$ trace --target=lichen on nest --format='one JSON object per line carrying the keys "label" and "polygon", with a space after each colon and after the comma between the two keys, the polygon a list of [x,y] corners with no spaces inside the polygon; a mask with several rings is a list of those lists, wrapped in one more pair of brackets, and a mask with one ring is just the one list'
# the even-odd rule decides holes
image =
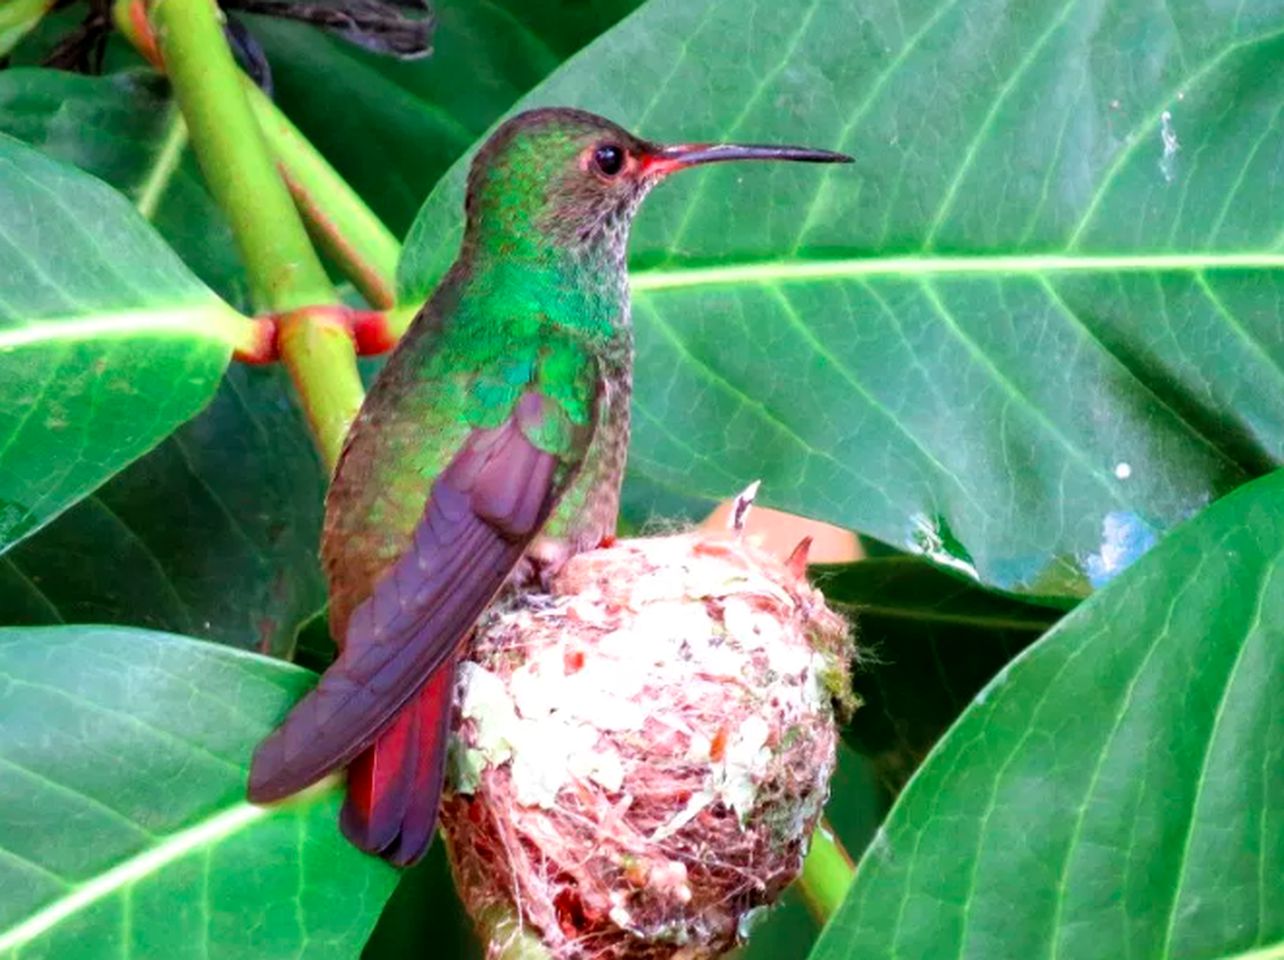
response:
{"label": "lichen on nest", "polygon": [[628,541],[572,558],[554,579],[549,593],[518,596],[487,616],[461,669],[444,826],[459,890],[475,918],[513,907],[557,960],[715,957],[737,943],[753,910],[774,900],[798,873],[808,840],[827,798],[837,739],[835,713],[850,710],[851,639],[847,625],[795,569],[738,537],[693,533]]}

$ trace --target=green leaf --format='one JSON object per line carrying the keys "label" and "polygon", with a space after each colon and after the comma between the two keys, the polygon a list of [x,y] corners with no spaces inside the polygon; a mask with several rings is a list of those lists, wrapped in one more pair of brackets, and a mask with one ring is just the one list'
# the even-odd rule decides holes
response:
{"label": "green leaf", "polygon": [[215,391],[241,326],[237,315],[189,272],[122,196],[82,172],[57,164],[8,136],[0,135],[0,275],[6,279],[0,298],[0,550],[34,531],[146,450],[203,407]]}
{"label": "green leaf", "polygon": [[321,608],[326,598],[317,556],[325,478],[305,425],[289,398],[289,380],[282,368],[231,367],[209,407],[158,447],[33,536],[0,557],[0,622],[28,624],[71,622],[120,623],[175,631],[279,656],[291,656],[297,626]]}
{"label": "green leaf", "polygon": [[4,705],[4,735],[0,743],[0,919],[0,957],[28,960],[93,960],[108,955],[229,960],[356,957],[396,879],[394,870],[347,845],[336,825],[340,796],[332,784],[286,805],[261,809],[243,801],[250,751],[316,678],[287,664],[171,635],[117,628],[0,629],[0,684]]}
{"label": "green leaf", "polygon": [[[1006,2],[755,0],[654,0],[569,62],[520,104],[572,104],[600,111],[652,138],[799,142],[853,153],[853,166],[727,165],[680,176],[645,204],[632,245],[638,353],[632,466],[651,482],[703,497],[723,497],[760,477],[765,500],[973,570],[986,583],[1043,597],[1083,595],[1118,571],[1172,525],[1284,457],[1284,270],[1277,172],[1283,160],[1284,2],[1209,5],[1199,0],[1120,6],[1107,0]],[[462,206],[462,162],[432,195],[411,230],[399,275],[404,300],[423,298],[454,256]]]}
{"label": "green leaf", "polygon": [[408,957],[432,957],[444,960],[481,960],[483,952],[471,922],[458,898],[442,842],[434,842],[424,860],[406,872],[383,912],[361,955],[364,960],[403,960]]}
{"label": "green leaf", "polygon": [[1279,641],[1284,632],[1284,473],[1276,473],[1232,494],[1175,531],[1135,566],[1077,609],[990,684],[931,755],[904,793],[859,869],[854,888],[812,955],[818,960],[879,956],[1009,958],[1261,958],[1284,956],[1284,915],[1277,892],[1284,865],[1284,650]]}
{"label": "green leaf", "polygon": [[246,17],[271,60],[278,104],[337,168],[396,234],[401,235],[441,174],[505,110],[561,62],[639,4],[639,0],[556,0],[534,4],[512,0],[478,3],[467,0],[445,0],[432,4],[437,23],[432,57],[403,63],[363,51],[307,26],[259,17]]}
{"label": "green leaf", "polygon": [[33,29],[53,4],[54,0],[10,0],[0,11],[0,57],[5,57],[29,31]]}
{"label": "green leaf", "polygon": [[[297,625],[325,601],[315,556],[325,482],[305,427],[290,401],[288,379],[278,368],[231,368],[209,407],[141,460],[0,559],[0,623],[111,622],[163,629],[288,656]],[[109,182],[132,200],[202,279],[231,299],[245,302],[245,281],[226,222],[207,193],[190,154],[174,136],[176,115],[163,80],[146,70],[90,78],[52,70],[16,69],[0,72],[0,129]]]}
{"label": "green leaf", "polygon": [[187,142],[180,114],[170,98],[166,81],[149,69],[135,69],[96,78],[49,69],[17,68],[0,72],[0,131],[30,144],[52,158],[95,175],[126,195],[197,275],[230,303],[248,308],[248,287],[228,223],[207,191]]}
{"label": "green leaf", "polygon": [[1057,612],[987,592],[969,581],[946,574],[919,558],[900,555],[842,565],[813,567],[810,572],[829,602],[851,616],[861,656],[852,684],[862,703],[846,732],[848,742],[873,760],[885,784],[898,791],[937,740],[992,677],[1017,654],[1056,622]]}

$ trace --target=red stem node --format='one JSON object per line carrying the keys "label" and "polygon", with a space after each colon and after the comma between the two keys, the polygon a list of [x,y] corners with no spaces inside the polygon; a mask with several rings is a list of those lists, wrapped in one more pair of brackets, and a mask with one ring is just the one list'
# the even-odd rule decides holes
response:
{"label": "red stem node", "polygon": [[378,355],[389,351],[397,344],[398,336],[390,329],[387,313],[382,311],[369,311],[349,310],[346,318],[358,355],[363,356]]}

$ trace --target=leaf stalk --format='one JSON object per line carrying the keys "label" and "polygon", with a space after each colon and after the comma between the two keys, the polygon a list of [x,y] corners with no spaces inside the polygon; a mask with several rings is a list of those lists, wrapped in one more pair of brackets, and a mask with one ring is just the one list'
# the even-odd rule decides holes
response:
{"label": "leaf stalk", "polygon": [[[399,241],[353,189],[261,89],[242,73],[239,80],[275,163],[311,236],[375,309],[388,309],[395,304],[395,273],[401,250]],[[119,31],[160,71],[165,69],[141,0],[116,0],[112,13]]]}
{"label": "leaf stalk", "polygon": [[818,925],[824,926],[836,912],[843,901],[853,881],[855,864],[826,819],[822,819],[813,835],[798,883],[806,907]]}
{"label": "leaf stalk", "polygon": [[251,80],[243,75],[242,80],[248,100],[274,156],[281,174],[312,237],[362,294],[371,306],[381,310],[391,308],[395,302],[395,274],[401,248],[396,238],[358,195],[294,125]]}
{"label": "leaf stalk", "polygon": [[[220,14],[213,0],[154,0],[148,8],[150,26],[185,121],[194,150],[214,198],[227,215],[249,276],[252,300],[258,310],[278,315],[275,332],[280,354],[296,386],[319,448],[330,469],[336,464],[348,428],[364,397],[356,365],[354,344],[345,324],[335,320],[339,300],[304,228],[246,96],[244,83],[223,35]],[[262,349],[264,332],[248,350]],[[136,25],[127,14],[116,18]]]}
{"label": "leaf stalk", "polygon": [[249,276],[251,295],[257,310],[286,311],[312,304],[337,302],[337,298],[268,152],[266,142],[245,97],[239,71],[223,36],[220,14],[213,0],[153,0],[149,12],[158,48],[188,128],[194,150],[212,194],[228,217]]}

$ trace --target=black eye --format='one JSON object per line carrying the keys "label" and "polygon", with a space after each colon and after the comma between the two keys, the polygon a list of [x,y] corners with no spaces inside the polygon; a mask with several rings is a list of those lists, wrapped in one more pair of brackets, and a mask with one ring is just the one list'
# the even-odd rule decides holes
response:
{"label": "black eye", "polygon": [[605,144],[596,148],[593,155],[594,162],[600,172],[607,176],[613,176],[619,173],[624,164],[625,154],[623,149],[613,144]]}

